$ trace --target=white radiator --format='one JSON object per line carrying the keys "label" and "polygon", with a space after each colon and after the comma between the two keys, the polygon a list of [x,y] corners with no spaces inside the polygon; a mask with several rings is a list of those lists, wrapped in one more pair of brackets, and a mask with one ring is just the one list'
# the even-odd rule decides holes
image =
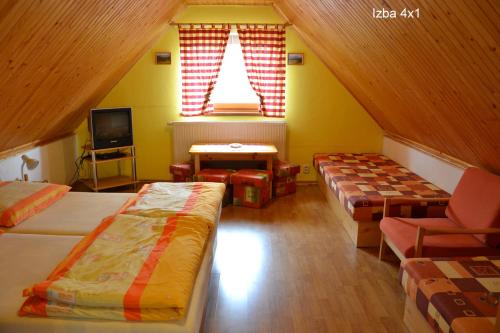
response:
{"label": "white radiator", "polygon": [[170,123],[173,127],[173,161],[177,163],[191,159],[189,151],[192,144],[201,143],[251,143],[274,144],[278,150],[278,157],[282,160],[286,160],[286,121],[235,121],[213,122],[197,122],[175,121]]}

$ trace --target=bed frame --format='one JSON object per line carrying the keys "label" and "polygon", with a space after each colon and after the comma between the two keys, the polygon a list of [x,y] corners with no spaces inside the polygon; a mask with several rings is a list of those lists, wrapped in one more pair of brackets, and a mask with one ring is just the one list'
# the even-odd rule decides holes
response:
{"label": "bed frame", "polygon": [[346,211],[335,195],[330,189],[321,175],[317,173],[318,186],[325,196],[330,206],[338,220],[340,221],[351,239],[357,247],[378,247],[380,243],[381,233],[379,226],[379,221],[371,221],[363,222],[354,220]]}
{"label": "bed frame", "polygon": [[[405,303],[404,315],[403,320],[410,333],[432,333],[436,332],[425,319],[418,309],[416,305],[410,298],[407,294],[406,296]],[[497,311],[495,328],[493,332],[500,332],[500,305]]]}
{"label": "bed frame", "polygon": [[417,308],[416,304],[411,300],[409,296],[406,296],[405,303],[404,315],[403,320],[410,333],[431,333],[435,332],[431,327]]}

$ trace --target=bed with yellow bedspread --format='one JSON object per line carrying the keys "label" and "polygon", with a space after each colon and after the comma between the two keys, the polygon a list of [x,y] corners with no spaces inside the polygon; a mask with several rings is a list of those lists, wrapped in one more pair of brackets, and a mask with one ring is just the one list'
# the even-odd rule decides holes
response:
{"label": "bed with yellow bedspread", "polygon": [[104,219],[99,226],[76,245],[70,253],[45,280],[32,286],[24,291],[25,296],[29,296],[21,308],[20,315],[32,315],[58,317],[136,321],[159,321],[178,320],[184,317],[209,235],[218,218],[218,211],[224,191],[224,185],[213,183],[192,183],[180,188],[174,184],[158,184],[146,185],[136,197],[128,202],[117,215]]}

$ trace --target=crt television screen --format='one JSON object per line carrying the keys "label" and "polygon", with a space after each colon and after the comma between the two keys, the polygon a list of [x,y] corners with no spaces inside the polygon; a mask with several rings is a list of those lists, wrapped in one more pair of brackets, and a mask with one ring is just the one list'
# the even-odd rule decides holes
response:
{"label": "crt television screen", "polygon": [[131,114],[131,108],[117,108],[115,109],[96,109],[92,110],[91,116],[93,145],[95,149],[129,145],[133,144],[132,143]]}
{"label": "crt television screen", "polygon": [[93,121],[95,124],[95,137],[100,140],[112,139],[124,137],[130,135],[129,113],[125,111],[126,112],[98,112],[93,115]]}

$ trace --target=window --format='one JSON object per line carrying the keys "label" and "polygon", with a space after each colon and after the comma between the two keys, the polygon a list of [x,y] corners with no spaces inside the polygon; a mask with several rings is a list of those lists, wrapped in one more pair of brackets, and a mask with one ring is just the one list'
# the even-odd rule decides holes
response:
{"label": "window", "polygon": [[211,103],[214,104],[214,114],[220,115],[223,114],[258,114],[259,104],[259,99],[249,82],[237,30],[232,27],[229,37],[221,67],[217,81],[211,96]]}
{"label": "window", "polygon": [[[285,117],[285,76],[286,72],[285,33],[284,25],[264,25],[260,27],[251,24],[239,25],[237,32],[233,31],[230,45],[226,48],[231,34],[230,24],[224,24],[220,27],[203,25],[196,27],[192,24],[187,27],[179,27],[182,81],[182,116],[199,116],[214,113],[214,103],[218,105],[220,113],[237,113],[252,114],[261,114],[266,117]],[[224,65],[224,71],[219,72]],[[213,90],[217,90],[214,97]],[[226,50],[228,54],[224,57]]]}

